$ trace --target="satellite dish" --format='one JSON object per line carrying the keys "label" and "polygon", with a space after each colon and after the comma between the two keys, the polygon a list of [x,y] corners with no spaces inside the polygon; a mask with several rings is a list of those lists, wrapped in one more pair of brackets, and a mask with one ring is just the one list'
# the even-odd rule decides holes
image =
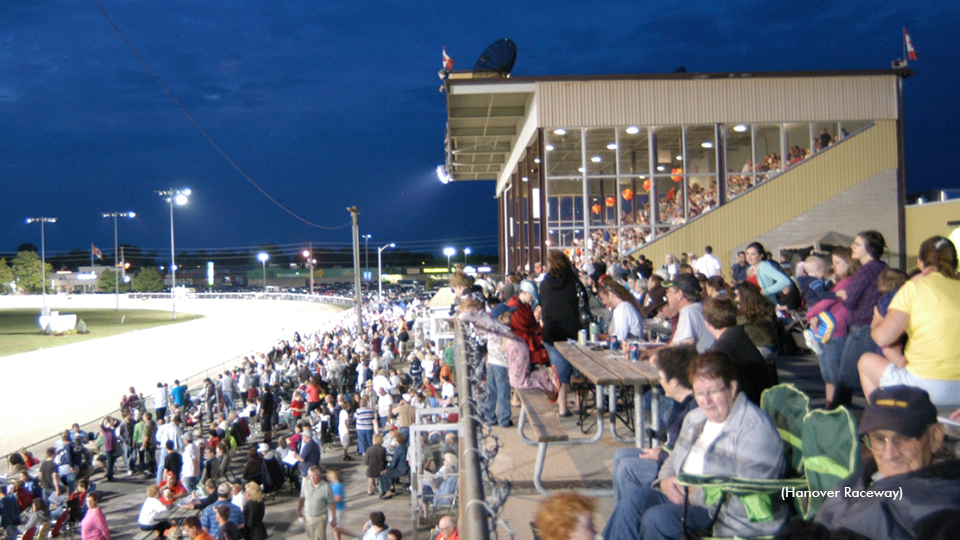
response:
{"label": "satellite dish", "polygon": [[515,63],[517,51],[514,43],[511,39],[504,38],[493,43],[485,49],[478,59],[474,69],[475,72],[481,72],[494,73],[502,77],[509,77],[511,71]]}

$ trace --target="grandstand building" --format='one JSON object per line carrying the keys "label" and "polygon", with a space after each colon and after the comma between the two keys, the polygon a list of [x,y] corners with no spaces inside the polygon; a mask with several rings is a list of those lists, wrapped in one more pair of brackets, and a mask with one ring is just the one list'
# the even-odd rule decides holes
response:
{"label": "grandstand building", "polygon": [[453,181],[494,180],[498,204],[500,255],[503,271],[530,268],[545,261],[547,249],[562,248],[575,257],[643,254],[659,266],[667,253],[700,252],[709,243],[726,266],[749,241],[761,241],[770,251],[830,232],[853,235],[864,229],[879,229],[890,247],[889,262],[901,267],[918,246],[907,246],[904,171],[902,80],[913,73],[906,68],[874,71],[686,74],[519,78],[474,77],[470,72],[453,72],[445,84],[447,99],[446,162],[441,173]]}

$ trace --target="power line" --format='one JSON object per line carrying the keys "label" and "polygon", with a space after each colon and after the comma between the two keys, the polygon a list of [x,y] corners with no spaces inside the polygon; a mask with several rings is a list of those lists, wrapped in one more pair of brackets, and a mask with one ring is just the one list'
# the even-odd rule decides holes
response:
{"label": "power line", "polygon": [[236,171],[269,200],[277,206],[298,220],[313,227],[326,230],[336,230],[345,228],[351,225],[350,221],[341,226],[333,227],[327,227],[312,222],[293,212],[270,195],[247,175],[220,147],[207,133],[184,107],[147,63],[136,49],[96,0],[91,0],[94,4],[141,63],[162,89],[173,101],[181,111],[204,137]]}

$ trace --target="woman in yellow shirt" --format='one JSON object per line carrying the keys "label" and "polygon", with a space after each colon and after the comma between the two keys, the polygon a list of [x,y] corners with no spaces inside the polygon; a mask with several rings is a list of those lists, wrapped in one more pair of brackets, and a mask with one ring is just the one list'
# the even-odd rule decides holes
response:
{"label": "woman in yellow shirt", "polygon": [[874,353],[867,353],[862,356],[858,365],[864,392],[867,397],[877,388],[898,385],[905,385],[923,388],[930,394],[931,401],[939,407],[960,405],[960,334],[957,330],[957,322],[960,318],[960,277],[957,273],[957,249],[951,241],[941,236],[933,236],[921,244],[918,264],[921,272],[899,290],[890,305],[887,315],[872,330],[871,336],[880,347],[892,344],[905,332],[909,338],[903,356],[893,361]]}

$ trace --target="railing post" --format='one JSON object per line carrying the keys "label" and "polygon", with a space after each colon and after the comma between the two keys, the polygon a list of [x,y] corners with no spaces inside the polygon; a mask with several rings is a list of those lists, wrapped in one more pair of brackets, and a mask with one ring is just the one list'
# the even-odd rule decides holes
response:
{"label": "railing post", "polygon": [[466,358],[462,328],[459,321],[455,321],[454,342],[454,351],[460,411],[459,423],[460,441],[460,512],[458,529],[463,540],[487,540],[489,536],[487,513],[485,505],[473,502],[483,503],[485,499],[480,464],[480,449],[477,434],[478,428],[472,397],[474,390],[471,386]]}

